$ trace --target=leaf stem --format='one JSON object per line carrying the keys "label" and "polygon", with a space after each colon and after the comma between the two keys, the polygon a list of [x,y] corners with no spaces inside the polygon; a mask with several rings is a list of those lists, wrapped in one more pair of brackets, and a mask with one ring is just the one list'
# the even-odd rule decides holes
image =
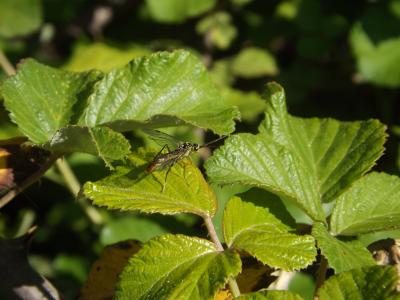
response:
{"label": "leaf stem", "polygon": [[32,184],[41,178],[46,171],[51,167],[58,158],[58,155],[54,155],[50,157],[49,157],[47,161],[35,172],[19,185],[11,188],[11,190],[0,199],[0,208],[4,206],[20,193]]}
{"label": "leaf stem", "polygon": [[[64,159],[61,158],[56,161],[56,165],[63,178],[66,185],[69,190],[73,196],[77,196],[81,188],[80,182],[79,181],[72,170],[69,165]],[[78,198],[78,202],[90,220],[95,224],[99,224],[103,223],[103,218],[99,212],[92,206],[88,204],[84,198]]]}
{"label": "leaf stem", "polygon": [[0,48],[0,65],[8,77],[9,76],[14,75],[16,72],[15,68],[13,66],[8,59],[3,51]]}
{"label": "leaf stem", "polygon": [[314,299],[317,299],[317,294],[318,290],[323,284],[325,280],[328,267],[328,262],[326,258],[322,255],[321,254],[321,258],[320,265],[316,273],[316,283],[314,293]]}
{"label": "leaf stem", "polygon": [[[211,216],[203,216],[203,219],[208,231],[210,237],[212,241],[216,246],[219,251],[224,251],[224,248],[219,239],[214,226],[210,217]],[[230,289],[232,293],[235,298],[240,296],[240,291],[237,283],[235,279],[231,277],[228,280],[228,284]]]}

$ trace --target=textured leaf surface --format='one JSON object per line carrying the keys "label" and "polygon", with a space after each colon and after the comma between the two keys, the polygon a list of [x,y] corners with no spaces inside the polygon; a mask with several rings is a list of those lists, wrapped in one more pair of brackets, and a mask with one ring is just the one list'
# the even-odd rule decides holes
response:
{"label": "textured leaf surface", "polygon": [[398,67],[400,63],[400,54],[397,50],[400,46],[400,38],[396,38],[388,39],[379,43],[378,45],[374,45],[360,24],[356,24],[352,30],[350,36],[350,42],[357,61],[358,72],[360,73],[364,80],[371,82],[378,85],[390,87],[398,87],[400,84],[400,71]]}
{"label": "textured leaf surface", "polygon": [[196,0],[165,0],[161,1],[155,0],[146,0],[147,6],[149,10],[151,16],[156,20],[160,22],[171,23],[180,23],[184,21],[190,17],[194,17],[212,8],[215,4],[216,0],[204,0],[200,1]]}
{"label": "textured leaf surface", "polygon": [[178,235],[164,235],[147,242],[138,254],[132,257],[121,275],[115,299],[181,299],[200,300],[213,298],[219,288],[224,287],[230,276],[235,276],[240,272],[241,266],[240,258],[236,253],[229,251],[219,252],[211,242],[203,239]]}
{"label": "textured leaf surface", "polygon": [[304,210],[313,219],[322,221],[325,217],[321,207],[321,201],[327,202],[332,200],[345,190],[352,182],[360,177],[372,167],[383,151],[383,144],[385,140],[385,126],[375,120],[359,122],[341,122],[331,119],[305,119],[293,117],[288,114],[286,109],[284,91],[277,83],[269,83],[266,89],[267,107],[266,116],[259,129],[261,133],[257,135],[239,134],[226,140],[224,147],[214,152],[213,157],[207,161],[206,168],[211,181],[220,184],[242,184],[261,187],[291,200]]}
{"label": "textured leaf surface", "polygon": [[361,268],[352,270],[330,277],[323,285],[318,292],[321,300],[329,300],[333,299],[338,300],[357,300],[368,299],[372,300],[391,299],[399,299],[400,297],[396,290],[396,284],[398,280],[398,276],[395,267],[387,266],[373,266],[375,267]]}
{"label": "textured leaf surface", "polygon": [[108,124],[114,127],[128,129],[132,126],[129,122],[147,122],[156,115],[162,115],[166,118],[166,122],[173,125],[179,120],[200,127],[210,129],[219,134],[231,133],[234,129],[234,118],[240,116],[236,108],[226,107],[220,99],[219,93],[209,77],[205,68],[198,58],[186,51],[176,51],[171,53],[165,52],[157,53],[145,58],[137,58],[123,68],[111,71],[99,82],[94,93],[89,99],[89,104],[80,123],[90,126]]}
{"label": "textured leaf surface", "polygon": [[73,109],[79,99],[79,94],[84,92],[97,78],[96,73],[74,73],[58,70],[41,64],[32,59],[27,59],[20,67],[17,74],[4,81],[2,91],[6,108],[11,112],[11,119],[18,125],[20,130],[34,142],[38,144],[47,142],[57,130],[67,125],[71,120]]}
{"label": "textured leaf surface", "polygon": [[96,127],[92,128],[79,126],[68,126],[59,130],[45,146],[53,151],[64,153],[67,152],[82,152],[96,155],[102,158],[107,165],[111,167],[111,161],[121,159],[129,153],[130,147],[129,143],[122,134],[114,131],[106,127]]}
{"label": "textured leaf surface", "polygon": [[354,181],[359,178],[371,168],[384,151],[383,147],[386,137],[385,131],[386,127],[377,120],[372,120],[353,122],[343,122],[332,119],[304,118],[293,117],[287,113],[284,91],[279,85],[273,83],[268,85],[265,97],[269,100],[265,118],[258,130],[273,137],[275,141],[296,153],[306,167],[308,172],[318,183],[322,201],[327,202],[331,201],[341,193]]}
{"label": "textured leaf surface", "polygon": [[291,270],[303,268],[310,264],[314,261],[316,254],[315,242],[313,236],[300,236],[295,234],[289,233],[289,228],[273,216],[267,209],[244,202],[239,197],[234,197],[229,202],[225,210],[223,222],[224,235],[225,240],[229,247],[244,250],[254,256],[262,262],[272,267],[276,267],[286,270]]}
{"label": "textured leaf surface", "polygon": [[85,196],[93,200],[94,204],[101,206],[105,206],[112,209],[129,210],[139,210],[143,212],[151,213],[156,212],[164,214],[174,214],[183,212],[196,214],[202,216],[214,216],[216,208],[216,198],[214,193],[204,179],[200,171],[192,164],[190,160],[183,160],[172,167],[166,179],[166,174],[167,170],[160,171],[156,171],[150,174],[145,174],[144,170],[150,160],[154,157],[155,153],[144,153],[142,150],[139,154],[130,156],[129,160],[125,166],[118,167],[115,174],[94,183],[90,182],[86,183],[83,190]]}
{"label": "textured leaf surface", "polygon": [[322,254],[328,259],[329,266],[333,268],[337,274],[346,271],[359,267],[374,265],[375,263],[370,252],[357,241],[353,241],[347,242],[339,240],[330,234],[325,227],[325,226],[320,223],[315,223],[313,227],[312,233],[317,241],[317,245],[321,250]]}
{"label": "textured leaf surface", "polygon": [[300,296],[296,294],[289,291],[272,291],[274,290],[269,291],[263,290],[264,291],[260,291],[243,295],[234,299],[241,300],[302,300],[304,299]]}
{"label": "textured leaf surface", "polygon": [[260,187],[279,195],[279,196],[291,199],[314,219],[323,221],[325,217],[320,202],[316,184],[301,161],[289,150],[275,142],[268,136],[264,134],[255,135],[247,134],[238,134],[227,139],[223,147],[215,151],[213,156],[206,163],[206,169],[211,181],[220,184],[230,184],[234,183]]}
{"label": "textured leaf surface", "polygon": [[95,43],[87,45],[78,45],[75,49],[70,59],[64,68],[71,71],[79,72],[93,69],[97,69],[106,72],[110,71],[112,69],[124,66],[126,64],[131,60],[137,57],[148,55],[150,51],[143,48],[135,47],[118,48],[102,43]]}
{"label": "textured leaf surface", "polygon": [[0,0],[0,37],[4,37],[9,38],[16,36],[28,34],[38,29],[42,21],[41,0]]}
{"label": "textured leaf surface", "polygon": [[359,180],[347,191],[339,197],[331,217],[331,229],[335,234],[350,235],[354,235],[376,231],[400,228],[400,178],[383,173],[370,173]]}

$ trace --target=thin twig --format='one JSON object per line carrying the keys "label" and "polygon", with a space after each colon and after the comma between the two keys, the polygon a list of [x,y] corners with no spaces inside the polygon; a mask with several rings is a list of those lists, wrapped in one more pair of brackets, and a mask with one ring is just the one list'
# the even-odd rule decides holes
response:
{"label": "thin twig", "polygon": [[[218,236],[215,230],[214,224],[212,222],[211,218],[208,216],[204,216],[203,219],[208,231],[210,237],[212,241],[216,246],[219,251],[224,251],[224,249],[220,241],[219,242]],[[235,298],[240,296],[240,291],[237,283],[235,279],[231,277],[231,278],[228,279],[228,284],[230,289],[232,293]]]}
{"label": "thin twig", "polygon": [[0,48],[0,65],[8,77],[9,76],[14,75],[16,72],[15,68],[13,66],[8,59],[2,50]]}
{"label": "thin twig", "polygon": [[[76,197],[81,189],[81,186],[79,181],[72,170],[69,165],[64,159],[61,158],[56,161],[56,165],[62,176],[67,187],[70,191],[73,196]],[[99,212],[92,206],[87,203],[86,199],[82,198],[78,198],[78,202],[90,220],[95,224],[99,224],[103,223],[103,218]]]}
{"label": "thin twig", "polygon": [[47,161],[35,172],[19,185],[14,187],[6,194],[0,199],[0,209],[8,203],[16,196],[32,184],[41,178],[46,171],[51,167],[58,158],[57,154],[53,156],[49,157]]}

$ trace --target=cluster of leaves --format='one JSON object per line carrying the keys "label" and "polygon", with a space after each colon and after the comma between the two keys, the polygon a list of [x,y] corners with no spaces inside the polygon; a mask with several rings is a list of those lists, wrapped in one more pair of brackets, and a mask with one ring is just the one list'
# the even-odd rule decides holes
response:
{"label": "cluster of leaves", "polygon": [[[269,267],[288,271],[304,269],[325,259],[335,273],[317,292],[320,299],[395,298],[396,270],[390,267],[377,267],[366,246],[385,237],[398,237],[399,211],[399,178],[383,172],[369,172],[382,153],[387,129],[377,120],[343,122],[332,119],[300,118],[287,114],[284,90],[276,83],[268,84],[263,97],[254,91],[253,83],[259,78],[271,77],[283,83],[299,107],[318,111],[318,105],[303,105],[309,90],[330,94],[329,86],[345,90],[348,97],[360,98],[364,93],[349,87],[348,55],[355,58],[357,73],[352,80],[392,88],[400,86],[398,46],[399,1],[393,0],[360,10],[353,4],[345,7],[325,5],[315,0],[299,0],[278,1],[272,5],[250,0],[217,1],[147,0],[140,4],[136,26],[125,27],[144,27],[147,22],[158,28],[175,28],[181,23],[203,37],[204,49],[200,50],[195,42],[187,45],[193,51],[153,52],[157,48],[175,48],[176,44],[163,40],[158,30],[154,38],[145,28],[145,44],[133,45],[120,38],[120,27],[111,26],[105,34],[124,43],[78,43],[62,69],[49,67],[33,59],[22,62],[16,75],[4,80],[0,88],[0,95],[15,127],[5,117],[1,120],[0,135],[7,138],[21,134],[56,158],[71,153],[82,152],[99,156],[114,173],[102,180],[94,181],[94,174],[89,174],[82,193],[97,205],[128,212],[171,215],[183,213],[200,217],[207,223],[211,218],[226,246],[224,250],[195,231],[188,235],[160,234],[168,230],[152,223],[129,216],[114,220],[105,226],[101,235],[102,243],[106,244],[139,234],[140,228],[146,228],[140,238],[146,242],[142,249],[112,272],[113,276],[123,270],[116,286],[112,285],[107,294],[119,299],[146,298],[210,299],[239,273],[248,271],[242,263],[245,252]],[[125,133],[135,129],[186,125],[210,130],[219,135],[232,133],[240,112],[247,130],[263,111],[265,115],[256,134],[244,133],[232,134],[205,164],[208,182],[191,162],[183,161],[172,168],[168,175],[162,170],[143,177],[143,170],[156,153],[146,148],[132,151],[138,142]],[[73,12],[80,9],[81,1],[64,2],[65,9],[59,9],[57,2],[34,0],[3,0],[0,4],[0,46],[13,55],[31,55],[37,51],[18,37],[40,30],[41,48],[56,41],[52,23],[71,21]],[[287,292],[259,291],[244,295],[240,299],[302,299],[297,295]],[[85,270],[68,270],[68,259],[54,263],[84,281]],[[345,37],[354,52],[345,54],[334,47]],[[227,186],[231,189],[226,206],[218,186]],[[386,25],[380,31],[371,27],[377,20]],[[8,171],[3,176],[7,185],[15,179]],[[296,224],[307,223],[305,232],[298,233]],[[8,155],[11,150],[2,146],[0,155]],[[282,52],[289,62],[277,61]],[[384,97],[393,96],[393,91],[384,91]],[[118,12],[118,3],[108,3]],[[337,69],[326,68],[336,61]],[[207,72],[199,57],[210,68]],[[50,60],[43,52],[37,56]],[[239,289],[247,290],[239,281]],[[267,6],[269,13],[261,13]]]}

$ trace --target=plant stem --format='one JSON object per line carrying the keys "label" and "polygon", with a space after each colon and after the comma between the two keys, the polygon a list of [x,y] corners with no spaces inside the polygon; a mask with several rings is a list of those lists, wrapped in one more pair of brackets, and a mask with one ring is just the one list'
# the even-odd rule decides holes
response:
{"label": "plant stem", "polygon": [[328,262],[326,258],[322,255],[321,254],[321,258],[320,265],[316,273],[316,284],[314,292],[314,299],[317,299],[317,293],[318,289],[322,286],[324,282],[326,277],[326,273],[328,268]]}
{"label": "plant stem", "polygon": [[47,161],[34,173],[31,175],[24,181],[19,185],[14,187],[6,194],[0,199],[0,208],[4,206],[8,203],[16,196],[24,190],[29,186],[41,178],[46,171],[51,167],[58,158],[59,157],[55,155],[50,157],[49,157]]}
{"label": "plant stem", "polygon": [[0,48],[0,65],[8,77],[9,76],[14,75],[16,72],[15,68],[13,66],[8,59],[2,50]]}
{"label": "plant stem", "polygon": [[[78,180],[69,165],[64,159],[61,158],[56,161],[56,165],[63,178],[65,183],[67,187],[70,191],[75,198],[78,194],[81,188],[80,182]],[[90,220],[95,224],[99,224],[103,223],[103,218],[99,212],[92,206],[88,204],[84,198],[78,198],[78,202]]]}
{"label": "plant stem", "polygon": [[[214,224],[212,222],[211,218],[208,216],[204,216],[203,219],[208,231],[210,237],[212,241],[216,246],[219,251],[224,251],[224,249],[220,241],[219,242],[218,236],[215,230]],[[240,291],[237,283],[235,279],[231,277],[231,278],[228,279],[228,284],[230,289],[232,293],[235,298],[240,296]]]}

